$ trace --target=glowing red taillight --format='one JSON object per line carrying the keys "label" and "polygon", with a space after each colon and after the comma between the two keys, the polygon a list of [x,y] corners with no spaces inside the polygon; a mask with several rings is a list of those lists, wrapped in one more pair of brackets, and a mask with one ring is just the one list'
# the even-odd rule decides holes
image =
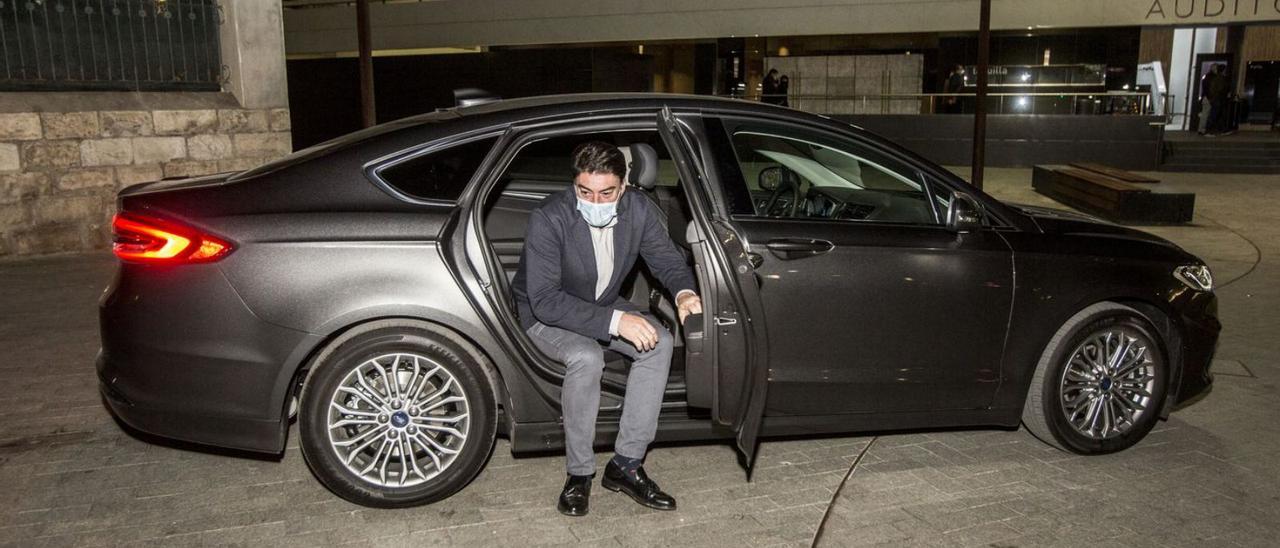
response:
{"label": "glowing red taillight", "polygon": [[232,245],[222,239],[170,221],[129,213],[120,213],[113,218],[113,251],[119,259],[133,262],[164,263],[168,264],[210,262],[220,259],[232,251]]}

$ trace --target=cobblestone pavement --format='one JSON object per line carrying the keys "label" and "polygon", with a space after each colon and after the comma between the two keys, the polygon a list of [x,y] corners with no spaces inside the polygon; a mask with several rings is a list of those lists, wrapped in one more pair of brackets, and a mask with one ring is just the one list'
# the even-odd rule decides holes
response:
{"label": "cobblestone pavement", "polygon": [[[1023,431],[983,430],[765,441],[754,480],[747,483],[729,446],[722,444],[664,446],[653,449],[647,468],[681,503],[671,514],[647,511],[619,495],[597,489],[590,517],[562,518],[552,506],[562,478],[562,458],[555,456],[513,458],[501,439],[485,471],[460,494],[432,506],[401,510],[368,510],[337,499],[312,479],[293,440],[281,461],[200,452],[140,440],[122,432],[99,403],[91,361],[98,345],[94,304],[113,267],[109,254],[70,255],[0,262],[0,381],[6,401],[0,420],[0,546],[141,545],[404,545],[469,544],[706,545],[733,546],[810,545],[825,517],[820,546],[876,544],[1029,546],[1034,545],[1273,545],[1280,528],[1280,412],[1278,408],[1280,271],[1279,184],[1265,176],[1161,174],[1167,184],[1198,192],[1194,226],[1152,228],[1206,258],[1218,274],[1224,332],[1218,355],[1216,388],[1205,400],[1177,412],[1134,449],[1106,457],[1077,457],[1049,448]],[[1030,191],[1030,170],[988,170],[989,190],[1012,201],[1053,204]],[[832,497],[857,460],[839,496]]]}

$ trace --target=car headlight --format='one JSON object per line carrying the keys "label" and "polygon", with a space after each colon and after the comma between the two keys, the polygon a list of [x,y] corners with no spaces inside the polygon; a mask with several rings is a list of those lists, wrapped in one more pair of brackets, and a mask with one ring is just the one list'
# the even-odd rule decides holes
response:
{"label": "car headlight", "polygon": [[1200,291],[1208,292],[1213,290],[1213,278],[1210,269],[1205,265],[1184,265],[1174,269],[1173,273],[1174,277],[1192,289]]}

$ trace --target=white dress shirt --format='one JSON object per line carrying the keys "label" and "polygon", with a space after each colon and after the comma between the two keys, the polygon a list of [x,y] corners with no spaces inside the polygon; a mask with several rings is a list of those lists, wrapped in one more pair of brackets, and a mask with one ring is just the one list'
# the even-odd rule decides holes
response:
{"label": "white dress shirt", "polygon": [[[603,227],[588,226],[591,236],[597,274],[597,282],[595,288],[595,297],[599,299],[611,282],[614,269],[614,248],[613,229],[617,222],[616,217]],[[625,312],[621,310],[614,310],[611,319],[608,330],[609,334],[613,336],[618,336],[618,328],[622,317]],[[676,295],[676,300],[686,293],[695,294],[694,292],[686,289]]]}

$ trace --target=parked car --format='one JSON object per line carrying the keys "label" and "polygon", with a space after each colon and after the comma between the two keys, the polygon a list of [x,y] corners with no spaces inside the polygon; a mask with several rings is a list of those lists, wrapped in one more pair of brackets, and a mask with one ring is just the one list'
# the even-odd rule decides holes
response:
{"label": "parked car", "polygon": [[[679,95],[591,94],[504,100],[425,114],[360,131],[246,172],[136,185],[120,191],[114,227],[119,270],[100,302],[102,346],[97,365],[103,397],[120,420],[143,432],[222,447],[281,454],[292,417],[297,417],[301,451],[318,480],[344,499],[381,508],[439,501],[463,488],[481,470],[499,435],[508,437],[513,452],[555,450],[563,444],[558,401],[564,367],[538,352],[518,326],[510,291],[529,214],[547,196],[571,184],[570,152],[581,141],[602,139],[616,144],[632,157],[628,182],[658,205],[696,272],[706,312],[678,325],[669,297],[642,270],[631,278],[626,295],[664,320],[679,341],[660,421],[659,440],[734,439],[750,468],[759,436],[953,427],[1026,427],[1040,439],[1070,452],[1096,455],[1130,448],[1176,407],[1211,387],[1210,363],[1220,329],[1210,271],[1199,258],[1156,236],[1078,214],[1002,203],[911,152],[855,127],[790,109],[741,101]],[[612,355],[603,382],[598,441],[608,442],[617,429],[628,363]]]}

